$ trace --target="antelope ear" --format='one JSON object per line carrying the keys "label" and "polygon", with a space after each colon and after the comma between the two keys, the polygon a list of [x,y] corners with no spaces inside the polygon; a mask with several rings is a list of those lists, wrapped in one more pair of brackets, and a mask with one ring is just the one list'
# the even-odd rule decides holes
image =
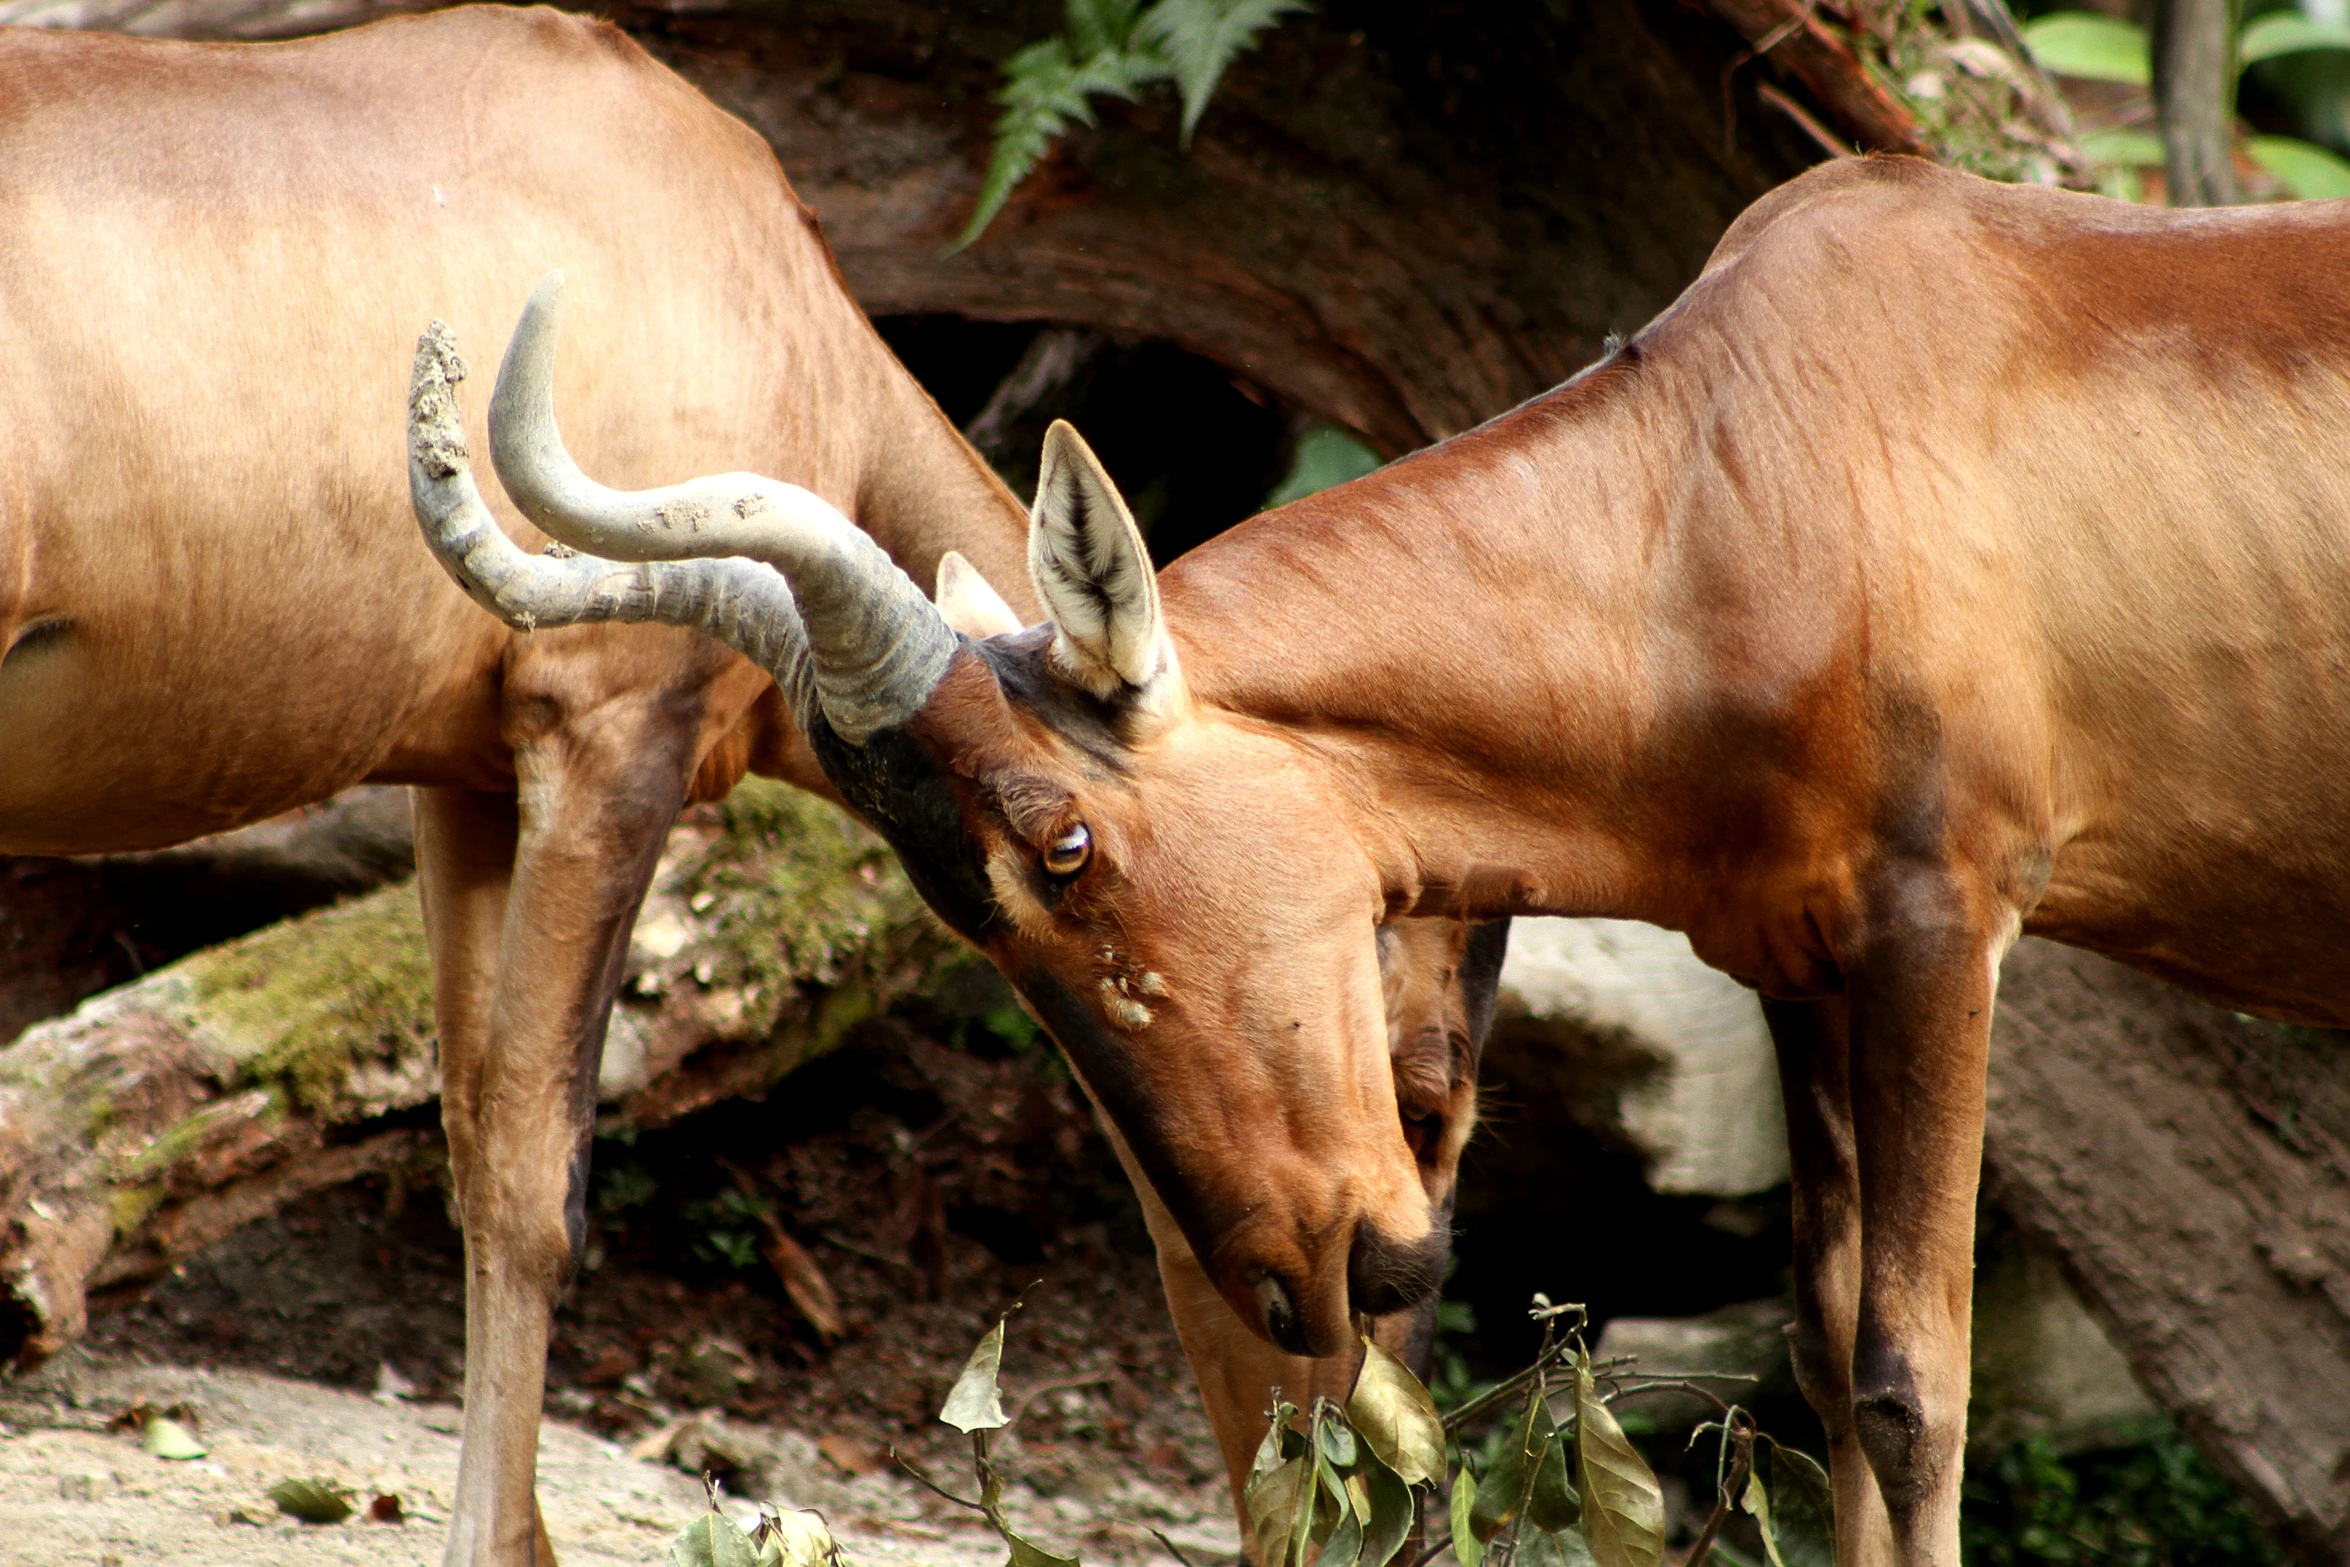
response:
{"label": "antelope ear", "polygon": [[1014,633],[1024,629],[1020,618],[974,566],[956,550],[944,552],[938,564],[935,603],[952,630],[974,639]]}
{"label": "antelope ear", "polygon": [[1055,420],[1046,434],[1030,533],[1030,567],[1037,596],[1058,626],[1051,657],[1060,672],[1098,697],[1138,696],[1157,708],[1179,681],[1147,549],[1131,514],[1098,460],[1069,423]]}

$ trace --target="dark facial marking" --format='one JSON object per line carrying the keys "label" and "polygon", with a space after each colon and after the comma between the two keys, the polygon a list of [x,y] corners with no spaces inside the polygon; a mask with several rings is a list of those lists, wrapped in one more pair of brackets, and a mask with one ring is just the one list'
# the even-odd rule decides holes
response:
{"label": "dark facial marking", "polygon": [[980,846],[964,826],[957,789],[942,768],[899,727],[879,731],[858,747],[842,741],[820,713],[809,726],[809,741],[823,770],[846,802],[897,851],[910,881],[932,910],[965,938],[979,944],[1003,919],[988,879]]}
{"label": "dark facial marking", "polygon": [[1124,697],[1101,700],[1053,671],[1048,655],[1055,629],[1048,624],[970,645],[987,663],[1008,701],[1038,718],[1065,740],[1113,772],[1124,772],[1129,748],[1121,734],[1132,700]]}

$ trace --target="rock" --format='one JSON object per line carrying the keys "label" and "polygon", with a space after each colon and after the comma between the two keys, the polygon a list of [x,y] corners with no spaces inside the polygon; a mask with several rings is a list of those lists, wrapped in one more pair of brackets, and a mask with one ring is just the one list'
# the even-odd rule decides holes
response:
{"label": "rock", "polygon": [[1758,1002],[1752,993],[1697,959],[1684,936],[1635,921],[1544,919],[1516,920],[1502,977],[1501,1032],[1557,1034],[1562,1048],[1591,1058],[1584,1110],[1577,1118],[1641,1151],[1652,1187],[1660,1193],[1747,1196],[1788,1180],[1785,1126],[1774,1056]]}
{"label": "rock", "polygon": [[2122,1356],[2082,1302],[2050,1248],[2016,1230],[1988,1206],[1983,1214],[1975,1289],[1969,1447],[1981,1454],[2033,1436],[2045,1436],[2061,1455],[2144,1440],[2167,1423]]}
{"label": "rock", "polygon": [[[1617,1317],[1607,1323],[1593,1352],[1595,1360],[1637,1355],[1633,1376],[1699,1380],[1724,1400],[1751,1406],[1762,1400],[1792,1396],[1795,1392],[1786,1334],[1794,1315],[1789,1299],[1779,1296],[1724,1307],[1699,1316],[1675,1319]],[[1692,1392],[1662,1391],[1625,1396],[1625,1414],[1636,1414],[1675,1434],[1716,1413],[1712,1403]]]}

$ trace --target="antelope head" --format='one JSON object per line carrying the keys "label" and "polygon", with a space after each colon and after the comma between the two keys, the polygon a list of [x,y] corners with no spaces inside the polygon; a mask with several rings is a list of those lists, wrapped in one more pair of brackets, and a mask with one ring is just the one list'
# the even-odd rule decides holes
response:
{"label": "antelope head", "polygon": [[[807,490],[739,473],[646,492],[613,492],[584,477],[563,449],[549,398],[555,277],[539,287],[510,344],[491,406],[492,458],[508,493],[533,523],[578,554],[528,557],[506,539],[474,490],[451,385],[464,373],[438,324],[420,344],[411,398],[411,482],[418,516],[442,561],[475,598],[520,627],[623,618],[699,626],[773,671],[836,790],[898,850],[911,880],[943,920],[990,957],[1053,1037],[1234,1311],[1287,1352],[1328,1356],[1351,1348],[1353,1315],[1395,1312],[1432,1294],[1444,1273],[1452,1169],[1474,1111],[1473,1021],[1421,998],[1384,995],[1379,928],[1388,908],[1370,852],[1329,806],[1324,775],[1291,732],[1192,699],[1139,529],[1099,462],[1066,423],[1048,433],[1031,525],[1031,576],[1051,621],[1022,629],[987,585],[950,557],[936,606],[846,517]],[[1454,926],[1449,950],[1397,973],[1499,963],[1497,940],[1483,954]],[[1388,1019],[1437,1017],[1392,1041]]]}

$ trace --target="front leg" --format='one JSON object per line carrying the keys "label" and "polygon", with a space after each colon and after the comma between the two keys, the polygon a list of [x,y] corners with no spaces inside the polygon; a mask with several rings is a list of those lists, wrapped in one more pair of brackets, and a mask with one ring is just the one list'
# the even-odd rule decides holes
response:
{"label": "front leg", "polygon": [[1891,877],[1871,902],[1867,951],[1848,969],[1854,1130],[1861,1198],[1860,1298],[1852,1361],[1853,1417],[1857,1439],[1878,1482],[1902,1567],[1960,1567],[1959,1505],[1966,1423],[1975,1215],[1982,1151],[1989,1038],[1997,965],[2016,928],[2011,915],[1978,913],[1954,877],[1921,869]]}
{"label": "front leg", "polygon": [[[465,1416],[456,1502],[444,1559],[449,1567],[550,1567],[553,1557],[532,1492],[551,1312],[574,1272],[584,1235],[588,1155],[601,1049],[636,911],[692,772],[691,735],[652,718],[632,724],[607,711],[589,734],[569,730],[518,750],[519,823],[474,799],[432,790],[420,814],[420,847],[443,1027],[444,1111],[468,1263]],[[511,877],[496,865],[501,838],[510,853]]]}

